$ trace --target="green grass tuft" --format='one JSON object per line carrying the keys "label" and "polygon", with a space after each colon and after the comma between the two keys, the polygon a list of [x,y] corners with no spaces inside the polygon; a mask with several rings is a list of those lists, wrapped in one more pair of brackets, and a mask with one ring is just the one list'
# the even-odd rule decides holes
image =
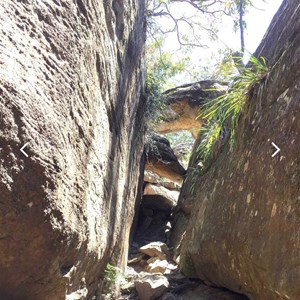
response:
{"label": "green grass tuft", "polygon": [[244,108],[250,93],[254,86],[266,76],[268,72],[266,61],[263,57],[259,58],[251,56],[249,63],[250,67],[245,67],[240,70],[240,75],[234,77],[230,87],[226,93],[206,103],[201,110],[197,118],[205,119],[205,124],[201,129],[201,141],[197,149],[198,156],[202,161],[205,166],[215,150],[216,144],[221,143],[224,138],[223,132],[229,133],[231,147],[234,143],[236,134],[236,130],[239,118]]}

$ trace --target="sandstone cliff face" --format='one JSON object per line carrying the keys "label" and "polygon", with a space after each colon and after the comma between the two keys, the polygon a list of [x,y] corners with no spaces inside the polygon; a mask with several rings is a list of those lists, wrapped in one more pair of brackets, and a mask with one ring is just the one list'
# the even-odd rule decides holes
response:
{"label": "sandstone cliff face", "polygon": [[[300,6],[298,0],[284,1],[256,54],[268,58],[270,71],[266,79],[255,89],[254,94],[249,100],[245,115],[240,121],[236,145],[232,151],[226,146],[206,174],[201,177],[194,177],[196,183],[192,194],[192,183],[189,179],[184,183],[185,195],[181,202],[193,203],[193,207],[181,213],[185,218],[178,218],[183,224],[190,212],[191,216],[183,241],[181,252],[181,269],[188,275],[198,277],[215,285],[226,287],[234,291],[242,293],[255,300],[285,299],[300,300],[300,251],[299,221],[300,217],[299,203],[300,171],[299,151],[300,147],[300,122],[299,118],[300,108]],[[271,146],[272,141],[282,149],[276,157],[271,157],[275,149]]]}
{"label": "sandstone cliff face", "polygon": [[227,90],[228,86],[226,83],[219,82],[212,80],[204,80],[206,81],[201,81],[190,84],[186,84],[166,91],[164,94],[166,98],[167,106],[167,110],[162,121],[158,123],[155,129],[159,133],[166,134],[164,133],[175,132],[183,130],[190,130],[194,137],[197,137],[202,124],[203,120],[197,118],[199,114],[199,109],[204,103],[221,95]]}
{"label": "sandstone cliff face", "polygon": [[[91,299],[97,289],[106,264],[111,258],[115,264],[126,264],[127,244],[137,189],[139,173],[139,164],[143,143],[143,126],[141,93],[143,82],[143,68],[140,64],[144,42],[143,18],[144,4],[143,0],[67,1],[21,1],[13,0],[0,2],[0,32],[1,36],[0,53],[0,223],[0,299],[56,299]],[[29,157],[23,155],[19,150],[26,142],[30,143],[25,149]]]}

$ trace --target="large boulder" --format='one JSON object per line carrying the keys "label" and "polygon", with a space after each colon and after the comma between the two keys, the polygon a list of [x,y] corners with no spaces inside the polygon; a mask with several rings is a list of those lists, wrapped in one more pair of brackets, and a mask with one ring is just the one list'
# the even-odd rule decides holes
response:
{"label": "large boulder", "polygon": [[168,202],[171,208],[172,207],[176,206],[178,199],[179,193],[181,192],[174,190],[170,190],[162,186],[151,184],[147,183],[144,189],[144,195],[156,195],[163,196],[166,200],[167,204]]}
{"label": "large boulder", "polygon": [[[300,100],[300,17],[299,0],[285,0],[273,20],[269,29],[255,55],[267,58],[270,72],[249,95],[250,99],[240,120],[235,144],[232,149],[226,144],[217,159],[202,177],[200,172],[183,183],[194,192],[185,195],[187,201],[194,199],[194,204],[185,215],[192,214],[182,243],[180,267],[187,274],[246,295],[251,299],[259,300],[280,299],[300,299],[300,247],[299,224],[300,217],[299,194],[300,179],[299,175],[300,165],[299,155],[300,143]],[[281,150],[277,155],[272,156],[276,149],[271,144],[276,143]]]}
{"label": "large boulder", "polygon": [[145,170],[150,171],[154,173],[159,175],[159,176],[167,178],[175,182],[182,183],[184,175],[185,175],[186,171],[183,167],[179,162],[172,149],[168,140],[162,136],[156,135],[152,135],[148,140],[145,146]]}
{"label": "large boulder", "polygon": [[184,130],[189,130],[196,137],[203,123],[203,120],[197,118],[199,114],[199,110],[203,104],[225,93],[228,87],[226,83],[210,80],[206,80],[188,84],[187,84],[168,90],[164,93],[165,99],[166,97],[167,108],[162,119],[155,128],[156,132],[163,134],[173,132]]}
{"label": "large boulder", "polygon": [[164,259],[171,255],[170,254],[168,248],[166,244],[161,242],[152,242],[152,243],[145,245],[139,249],[140,252],[145,254],[151,257],[157,257],[161,259]]}
{"label": "large boulder", "polygon": [[[54,300],[59,299],[93,299],[108,260],[121,266],[126,264],[128,241],[139,177],[139,164],[143,143],[143,109],[144,101],[140,101],[144,77],[141,59],[145,37],[143,26],[144,20],[144,0],[72,1],[27,1],[9,0],[0,3],[0,89],[1,93],[0,108],[0,293],[0,299]],[[26,155],[19,150],[26,144],[24,151]]]}
{"label": "large boulder", "polygon": [[165,197],[161,195],[144,195],[142,199],[141,206],[143,208],[153,210],[164,211],[169,214],[171,213],[176,204],[176,202],[174,202],[168,198]]}

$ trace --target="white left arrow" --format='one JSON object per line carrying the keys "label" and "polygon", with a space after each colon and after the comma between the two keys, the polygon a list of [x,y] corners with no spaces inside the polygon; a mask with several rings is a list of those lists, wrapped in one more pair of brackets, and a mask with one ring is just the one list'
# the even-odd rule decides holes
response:
{"label": "white left arrow", "polygon": [[20,151],[27,157],[29,156],[24,150],[29,143],[27,142],[24,146],[23,145],[21,149],[20,147]]}
{"label": "white left arrow", "polygon": [[272,141],[272,146],[276,148],[276,150],[272,155],[273,158],[276,154],[277,155],[278,152],[280,152],[280,148],[274,143]]}

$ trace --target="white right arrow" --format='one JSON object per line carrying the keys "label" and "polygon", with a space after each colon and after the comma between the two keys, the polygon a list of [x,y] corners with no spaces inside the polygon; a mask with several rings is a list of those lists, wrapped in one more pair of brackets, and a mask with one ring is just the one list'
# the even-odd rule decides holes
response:
{"label": "white right arrow", "polygon": [[276,144],[272,142],[272,146],[276,148],[276,150],[272,155],[272,157],[276,156],[280,151],[280,149]]}

